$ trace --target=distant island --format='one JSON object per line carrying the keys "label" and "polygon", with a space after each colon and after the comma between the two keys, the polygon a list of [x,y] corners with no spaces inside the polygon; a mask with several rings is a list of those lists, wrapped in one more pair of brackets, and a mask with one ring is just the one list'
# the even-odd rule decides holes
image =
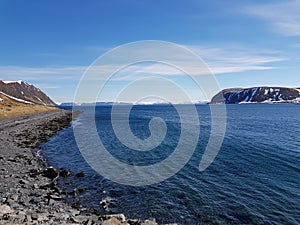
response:
{"label": "distant island", "polygon": [[[260,86],[262,87],[240,88],[234,88],[224,89],[211,98],[210,102],[203,101],[195,102],[193,103],[197,105],[210,104],[262,104],[285,103],[300,103],[300,88],[275,87]],[[128,104],[137,105],[133,103],[111,102],[107,102],[85,103],[79,104],[71,102],[66,103],[61,103],[60,106],[101,106],[117,104],[121,104],[128,105]],[[139,103],[138,105],[167,105],[173,103],[148,103],[150,104]],[[185,104],[191,104],[190,102]],[[179,104],[184,104],[183,102]]]}
{"label": "distant island", "polygon": [[211,100],[210,104],[254,104],[256,103],[261,104],[284,103],[300,103],[300,88],[275,87],[253,87],[251,88],[235,88],[225,89],[216,94]]}

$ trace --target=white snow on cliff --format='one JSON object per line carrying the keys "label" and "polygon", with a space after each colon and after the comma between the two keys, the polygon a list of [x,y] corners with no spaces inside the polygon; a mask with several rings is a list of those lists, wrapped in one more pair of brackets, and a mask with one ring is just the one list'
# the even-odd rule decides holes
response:
{"label": "white snow on cliff", "polygon": [[0,93],[16,101],[17,101],[28,104],[34,104],[34,103],[21,99],[16,98],[5,93],[0,91]]}
{"label": "white snow on cliff", "polygon": [[16,80],[18,81],[1,81],[6,84],[13,83],[19,83],[20,84],[24,81],[20,80]]}

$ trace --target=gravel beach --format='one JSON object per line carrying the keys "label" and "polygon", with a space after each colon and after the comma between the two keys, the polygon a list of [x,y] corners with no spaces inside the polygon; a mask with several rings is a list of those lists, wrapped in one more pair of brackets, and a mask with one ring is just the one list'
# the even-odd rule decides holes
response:
{"label": "gravel beach", "polygon": [[150,220],[142,221],[138,219],[127,219],[123,214],[107,215],[102,215],[79,206],[76,209],[64,202],[64,194],[56,185],[56,180],[60,174],[55,168],[45,168],[41,162],[32,150],[38,148],[39,144],[45,142],[60,130],[69,126],[72,119],[72,115],[71,111],[59,110],[55,111],[0,120],[0,220],[0,224],[85,224],[89,225],[96,224],[110,225],[125,224],[156,225],[155,220]]}

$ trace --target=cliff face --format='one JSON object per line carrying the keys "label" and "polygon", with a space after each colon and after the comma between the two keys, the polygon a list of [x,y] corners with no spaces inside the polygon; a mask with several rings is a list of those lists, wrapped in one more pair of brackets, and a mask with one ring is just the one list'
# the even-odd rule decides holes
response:
{"label": "cliff face", "polygon": [[41,90],[34,86],[23,81],[0,81],[0,92],[1,92],[5,94],[14,98],[41,105],[51,106],[55,106],[56,104],[44,93]]}
{"label": "cliff face", "polygon": [[212,98],[211,103],[214,104],[231,104],[254,103],[300,103],[300,89],[293,88],[277,87],[254,87],[252,88],[241,88],[225,89],[218,93]]}

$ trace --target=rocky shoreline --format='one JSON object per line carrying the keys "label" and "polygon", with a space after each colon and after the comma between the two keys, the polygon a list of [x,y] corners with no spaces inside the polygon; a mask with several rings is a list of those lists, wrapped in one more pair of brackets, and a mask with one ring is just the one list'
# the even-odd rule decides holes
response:
{"label": "rocky shoreline", "polygon": [[106,215],[102,215],[96,212],[79,206],[75,208],[64,201],[64,196],[60,189],[56,186],[56,180],[59,175],[55,168],[45,168],[41,162],[35,155],[32,150],[37,148],[42,143],[46,141],[60,130],[69,126],[72,119],[72,115],[71,111],[59,110],[55,111],[0,120],[0,219],[0,224],[82,224],[91,225],[95,224],[104,225],[119,225],[123,224],[132,225],[157,225],[154,219],[142,221],[138,219],[128,219],[122,214]]}

